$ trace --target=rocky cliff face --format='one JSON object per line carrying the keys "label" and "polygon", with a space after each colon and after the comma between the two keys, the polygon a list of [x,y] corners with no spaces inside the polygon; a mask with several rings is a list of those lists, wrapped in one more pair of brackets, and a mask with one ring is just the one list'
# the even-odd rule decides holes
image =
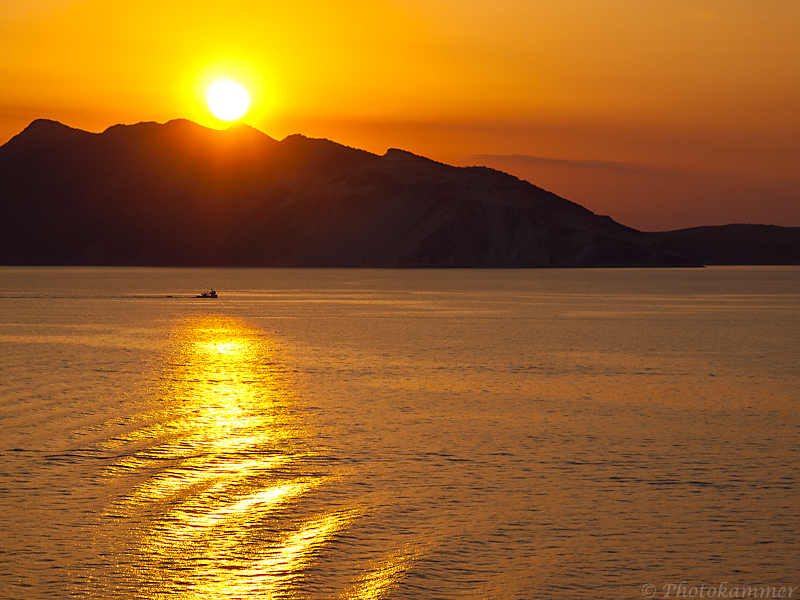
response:
{"label": "rocky cliff face", "polygon": [[87,264],[110,265],[418,267],[525,267],[688,266],[694,263],[663,247],[654,236],[633,230],[510,175],[483,167],[457,168],[395,149],[381,156],[322,140],[291,136],[279,142],[245,125],[218,132],[184,120],[112,127],[101,134],[92,134],[40,119],[0,148],[0,261],[4,264]]}

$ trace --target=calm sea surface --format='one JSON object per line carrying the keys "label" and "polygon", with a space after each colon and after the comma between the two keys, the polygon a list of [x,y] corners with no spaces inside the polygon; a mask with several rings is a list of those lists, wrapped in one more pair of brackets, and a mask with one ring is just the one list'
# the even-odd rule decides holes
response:
{"label": "calm sea surface", "polygon": [[[743,586],[800,588],[800,268],[715,268],[692,270],[213,270],[2,267],[0,271],[0,598],[179,598],[183,599],[292,598],[639,598],[682,597]],[[191,297],[213,285],[221,294],[216,301]]]}

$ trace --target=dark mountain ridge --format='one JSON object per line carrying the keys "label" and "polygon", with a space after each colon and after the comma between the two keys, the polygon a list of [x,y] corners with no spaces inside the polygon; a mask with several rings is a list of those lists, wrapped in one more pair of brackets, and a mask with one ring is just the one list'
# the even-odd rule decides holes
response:
{"label": "dark mountain ridge", "polygon": [[242,124],[223,131],[205,128],[186,120],[114,126],[99,134],[73,129],[53,121],[37,120],[0,148],[0,264],[81,265],[425,267],[503,267],[692,266],[697,262],[663,246],[658,237],[631,229],[506,173],[483,167],[453,167],[394,148],[381,156],[328,141],[295,135],[279,141]]}
{"label": "dark mountain ridge", "polygon": [[704,226],[664,232],[652,233],[666,248],[706,265],[800,265],[800,227],[783,227],[772,225],[746,224],[730,224],[719,226]]}

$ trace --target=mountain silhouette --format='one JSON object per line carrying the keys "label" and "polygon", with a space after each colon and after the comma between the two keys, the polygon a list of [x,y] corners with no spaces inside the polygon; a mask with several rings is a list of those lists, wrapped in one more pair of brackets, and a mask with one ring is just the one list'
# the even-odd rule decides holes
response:
{"label": "mountain silhouette", "polygon": [[782,227],[771,225],[741,224],[732,224],[720,226],[704,226],[665,232],[652,233],[665,247],[704,265],[800,265],[800,227]]}
{"label": "mountain silhouette", "polygon": [[453,167],[394,148],[382,156],[323,140],[294,135],[278,141],[247,125],[237,125],[221,132],[184,120],[114,126],[97,135],[47,120],[37,120],[0,148],[0,264],[14,265],[292,266],[303,267],[508,267],[693,266],[699,263],[666,238],[634,230],[506,173],[483,167]]}

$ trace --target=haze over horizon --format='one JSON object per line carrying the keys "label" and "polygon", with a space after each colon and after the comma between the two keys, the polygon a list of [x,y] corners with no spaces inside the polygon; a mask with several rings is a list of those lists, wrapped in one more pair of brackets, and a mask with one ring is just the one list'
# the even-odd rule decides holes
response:
{"label": "haze over horizon", "polygon": [[252,110],[241,119],[278,140],[297,132],[382,154],[392,146],[455,165],[483,164],[506,171],[634,228],[653,230],[741,222],[800,226],[800,19],[800,4],[783,0],[761,2],[685,0],[647,2],[567,0],[554,4],[502,0],[489,6],[475,1],[349,0],[333,5],[314,0],[298,5],[271,6],[249,0],[235,0],[224,7],[207,1],[101,3],[97,0],[6,0],[0,9],[4,51],[0,56],[0,145],[38,118],[54,119],[72,127],[99,132],[115,124],[186,118],[213,128],[227,126],[209,112],[202,98],[203,88],[216,76],[240,80],[252,97]]}

